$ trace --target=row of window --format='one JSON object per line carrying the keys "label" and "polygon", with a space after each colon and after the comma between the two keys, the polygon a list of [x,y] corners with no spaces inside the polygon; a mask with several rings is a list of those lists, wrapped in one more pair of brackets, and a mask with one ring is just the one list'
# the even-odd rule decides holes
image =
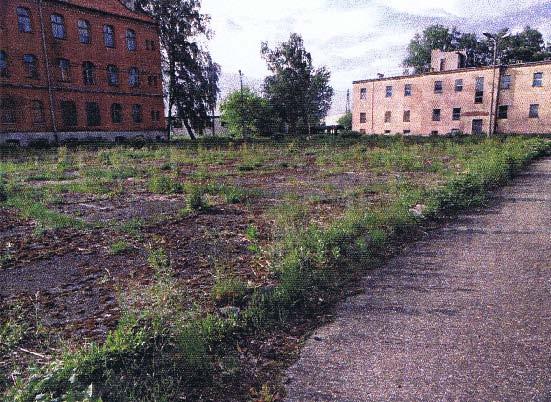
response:
{"label": "row of window", "polygon": [[[29,9],[22,7],[17,7],[16,11],[18,20],[18,28],[20,33],[31,33],[33,30],[31,19],[31,14]],[[53,37],[57,39],[66,39],[66,30],[64,17],[59,14],[52,14],[50,18],[52,33]],[[92,44],[92,32],[90,23],[87,20],[81,19],[77,23],[77,27],[79,42],[83,44]],[[104,45],[109,48],[115,48],[115,31],[113,26],[109,25],[103,25],[103,37]],[[137,51],[137,41],[136,32],[131,29],[126,29],[126,46],[129,51]],[[151,50],[156,50],[155,40],[146,40],[146,49]]]}
{"label": "row of window", "polygon": [[[508,117],[509,105],[500,105],[498,108],[498,113],[497,115],[498,119],[507,119]],[[528,118],[539,118],[539,112],[540,104],[531,104],[529,110]],[[462,108],[452,108],[452,120],[457,121],[461,120],[462,112]],[[437,122],[441,121],[442,113],[442,109],[433,109],[432,114],[432,121]],[[411,122],[411,110],[407,110],[403,112],[403,122]],[[384,117],[384,123],[391,123],[392,119],[392,111],[386,111]],[[360,113],[360,123],[364,124],[367,123],[367,113]]]}
{"label": "row of window", "polygon": [[[17,124],[17,106],[13,98],[8,97],[0,99],[0,124]],[[62,122],[65,127],[74,127],[78,125],[78,116],[76,103],[72,101],[62,101],[61,106]],[[95,102],[87,102],[85,105],[86,121],[86,125],[90,127],[101,126],[102,119],[99,104]],[[33,124],[45,124],[44,105],[42,101],[34,100],[31,103],[31,117]],[[122,105],[118,103],[112,103],[110,110],[111,122],[115,124],[119,124],[124,122],[124,109]],[[131,118],[132,122],[138,124],[143,122],[142,104],[133,104],[131,111]],[[151,110],[151,121],[156,123],[160,122],[161,118],[160,112]]]}
{"label": "row of window", "polygon": [[[36,56],[31,54],[25,54],[23,57],[24,68],[28,78],[39,79],[38,61]],[[86,85],[92,85],[96,84],[96,67],[91,61],[87,61],[82,64],[82,71],[83,83]],[[59,72],[59,77],[61,81],[71,81],[71,64],[69,60],[65,59],[57,59],[57,65]],[[120,69],[115,65],[109,65],[106,67],[107,77],[107,83],[111,86],[118,86],[120,82]],[[131,87],[140,87],[140,70],[136,67],[131,67],[128,71],[128,85]],[[0,51],[0,77],[8,77],[8,58],[5,51]],[[155,87],[158,85],[158,78],[155,74],[148,76],[148,85]]]}
{"label": "row of window", "polygon": [[[475,103],[482,103],[484,88],[484,77],[477,77],[475,83]],[[543,72],[536,72],[533,76],[532,87],[543,87]],[[500,89],[510,89],[512,80],[510,75],[503,75],[501,78]],[[444,88],[443,81],[439,80],[434,82],[434,93],[438,94],[442,94]],[[464,83],[463,79],[456,79],[454,87],[455,92],[462,92],[464,87]],[[412,84],[404,84],[404,96],[407,97],[412,96]],[[385,97],[389,98],[393,96],[393,86],[390,85],[385,87]],[[367,88],[360,88],[360,100],[367,100]]]}

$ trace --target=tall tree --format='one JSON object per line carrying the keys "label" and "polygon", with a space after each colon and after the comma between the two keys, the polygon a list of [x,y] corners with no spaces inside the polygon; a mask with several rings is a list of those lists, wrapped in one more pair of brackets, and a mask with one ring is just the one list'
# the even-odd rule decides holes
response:
{"label": "tall tree", "polygon": [[137,6],[150,15],[158,23],[160,35],[164,77],[166,82],[165,88],[169,117],[169,130],[171,130],[174,110],[176,110],[191,138],[195,138],[195,130],[201,132],[208,122],[209,114],[215,107],[219,91],[218,82],[220,71],[220,67],[212,61],[210,55],[203,45],[205,39],[210,39],[211,35],[209,28],[210,17],[200,12],[201,0],[138,0]]}
{"label": "tall tree", "polygon": [[330,108],[334,89],[329,85],[330,73],[325,67],[315,69],[313,65],[311,54],[306,51],[302,37],[292,33],[288,41],[282,43],[274,49],[270,49],[265,41],[261,46],[261,53],[272,75],[266,78],[264,84],[264,91],[267,98],[282,122],[288,125],[290,132],[294,134],[303,129],[309,133],[313,132],[312,127],[319,124],[321,119],[326,116]]}
{"label": "tall tree", "polygon": [[225,98],[221,105],[221,113],[222,121],[227,124],[228,130],[232,137],[248,137],[249,134],[256,135],[270,135],[275,131],[277,123],[275,121],[271,107],[268,101],[257,94],[249,88],[245,87],[242,91],[234,91]]}
{"label": "tall tree", "polygon": [[[493,43],[484,37],[480,39],[475,33],[462,33],[454,27],[450,29],[441,25],[431,25],[420,34],[416,34],[408,46],[406,57],[403,62],[403,66],[413,68],[416,73],[426,72],[430,67],[432,49],[438,49],[446,51],[461,50],[467,50],[468,66],[481,66],[493,64]],[[542,34],[537,30],[527,26],[522,32],[501,40],[498,46],[498,51],[502,63],[507,64],[515,60],[527,62],[538,61],[551,56],[551,49],[546,46]],[[497,33],[501,36],[508,30],[504,29]]]}

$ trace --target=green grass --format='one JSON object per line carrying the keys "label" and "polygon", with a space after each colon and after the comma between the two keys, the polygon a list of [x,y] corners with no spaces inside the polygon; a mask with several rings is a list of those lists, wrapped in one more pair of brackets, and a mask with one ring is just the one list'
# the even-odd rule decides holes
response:
{"label": "green grass", "polygon": [[[337,299],[351,277],[368,269],[376,268],[381,256],[389,252],[393,242],[412,235],[423,221],[452,215],[462,210],[486,204],[489,191],[505,183],[532,160],[551,149],[550,143],[540,139],[515,138],[486,140],[475,138],[447,140],[441,139],[396,139],[384,138],[344,139],[337,146],[331,143],[337,139],[325,139],[314,155],[318,163],[325,163],[371,167],[381,175],[381,180],[359,192],[355,190],[345,196],[354,199],[383,193],[382,202],[373,204],[358,202],[348,204],[344,211],[332,220],[321,224],[311,218],[309,203],[299,194],[290,194],[266,214],[277,225],[271,248],[272,277],[277,284],[270,288],[252,290],[229,270],[216,276],[210,297],[217,305],[241,305],[241,313],[227,318],[203,312],[190,304],[176,282],[167,253],[159,248],[150,249],[148,260],[154,277],[153,285],[137,292],[138,306],[150,306],[127,311],[116,330],[112,332],[104,343],[62,356],[56,364],[37,371],[31,378],[14,386],[7,395],[12,401],[33,401],[37,395],[78,399],[93,384],[94,397],[101,397],[105,400],[175,400],[188,388],[200,385],[209,380],[218,349],[231,348],[237,335],[286,324],[290,319],[317,315],[320,310]],[[203,150],[200,159],[217,163],[230,156],[249,166],[256,154],[267,154],[267,145],[256,145],[254,149],[215,150],[212,158]],[[203,210],[208,185],[186,183],[185,191],[189,210]],[[304,157],[303,150],[297,141],[278,146],[262,163],[281,157]],[[439,179],[438,186],[426,186],[404,178],[406,173],[436,174]],[[110,152],[105,157],[112,163],[113,158],[156,157],[158,150],[129,151],[127,155],[117,156]],[[187,149],[171,152],[172,160],[198,160]],[[418,204],[426,205],[425,217],[414,216],[408,210]],[[245,234],[250,243],[258,241],[258,230],[250,225]],[[332,146],[344,148],[344,155],[337,156]],[[8,202],[12,197],[8,186]]]}

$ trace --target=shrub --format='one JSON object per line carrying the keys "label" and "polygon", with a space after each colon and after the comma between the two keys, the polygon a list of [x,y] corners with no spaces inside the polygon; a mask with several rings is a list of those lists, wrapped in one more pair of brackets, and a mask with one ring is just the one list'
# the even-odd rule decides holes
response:
{"label": "shrub", "polygon": [[187,196],[186,203],[186,209],[189,211],[194,211],[205,210],[209,208],[208,202],[206,201],[205,196],[207,191],[205,187],[198,185],[186,185],[185,191]]}
{"label": "shrub", "polygon": [[166,176],[157,175],[151,178],[149,182],[148,187],[149,191],[156,194],[173,194],[182,192],[182,185],[174,179]]}
{"label": "shrub", "polygon": [[223,275],[223,274],[218,273],[215,283],[211,292],[213,301],[219,305],[240,305],[242,302],[247,292],[247,288],[246,284],[236,277]]}

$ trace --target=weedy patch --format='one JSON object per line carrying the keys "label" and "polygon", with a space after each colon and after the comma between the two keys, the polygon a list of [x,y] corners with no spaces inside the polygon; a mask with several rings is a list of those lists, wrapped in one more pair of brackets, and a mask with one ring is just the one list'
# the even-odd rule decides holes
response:
{"label": "weedy patch", "polygon": [[149,191],[156,194],[173,194],[182,193],[183,187],[181,183],[170,177],[162,175],[156,175],[149,180],[148,187]]}

